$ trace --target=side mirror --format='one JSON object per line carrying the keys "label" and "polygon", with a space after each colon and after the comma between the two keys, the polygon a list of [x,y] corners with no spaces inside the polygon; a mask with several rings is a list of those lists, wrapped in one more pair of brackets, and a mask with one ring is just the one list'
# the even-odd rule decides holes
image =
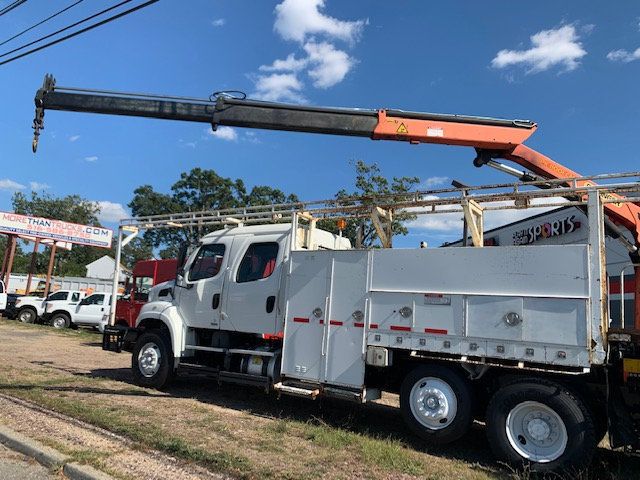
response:
{"label": "side mirror", "polygon": [[183,275],[184,271],[184,266],[187,258],[187,254],[189,246],[189,242],[184,242],[186,243],[181,244],[178,254],[177,261],[177,266],[176,275],[179,276]]}

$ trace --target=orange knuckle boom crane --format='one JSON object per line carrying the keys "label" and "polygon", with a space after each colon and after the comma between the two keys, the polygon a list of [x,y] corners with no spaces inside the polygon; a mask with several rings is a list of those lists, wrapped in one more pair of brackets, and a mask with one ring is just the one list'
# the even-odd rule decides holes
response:
{"label": "orange knuckle boom crane", "polygon": [[[244,95],[239,98],[220,92],[206,99],[152,95],[58,87],[52,75],[47,75],[35,98],[36,110],[33,147],[35,153],[40,131],[44,126],[44,110],[58,110],[132,116],[209,123],[214,130],[219,126],[238,127],[365,137],[377,140],[405,141],[413,144],[426,143],[473,147],[476,151],[474,166],[487,165],[517,177],[523,181],[534,181],[579,178],[579,174],[523,144],[537,130],[537,123],[527,120],[511,120],[472,116],[426,113],[387,109],[373,110],[350,108],[333,108],[295,105],[246,99]],[[609,233],[624,240],[624,233],[617,227],[624,226],[633,236],[633,243],[625,242],[634,264],[640,263],[640,206],[631,202],[603,203]],[[640,268],[636,266],[635,299],[635,328],[640,330],[640,281],[638,275]],[[528,171],[522,171],[495,161],[502,158],[519,165]],[[593,186],[593,182],[586,180],[575,180],[575,187]],[[611,199],[622,198],[611,192]]]}

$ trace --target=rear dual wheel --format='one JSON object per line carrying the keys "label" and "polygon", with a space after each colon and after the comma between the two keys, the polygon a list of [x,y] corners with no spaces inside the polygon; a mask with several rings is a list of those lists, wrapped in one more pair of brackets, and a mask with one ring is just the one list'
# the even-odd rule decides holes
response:
{"label": "rear dual wheel", "polygon": [[532,471],[540,472],[578,468],[588,465],[598,441],[591,411],[579,397],[561,384],[539,379],[523,379],[500,388],[493,396],[488,406],[486,418],[488,439],[495,456],[517,468],[526,467]]}

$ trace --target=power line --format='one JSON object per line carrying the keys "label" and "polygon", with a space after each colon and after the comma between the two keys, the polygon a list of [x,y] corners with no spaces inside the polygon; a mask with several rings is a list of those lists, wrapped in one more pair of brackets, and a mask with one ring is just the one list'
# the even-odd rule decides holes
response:
{"label": "power line", "polygon": [[0,10],[0,16],[4,15],[10,11],[26,2],[28,0],[16,0],[16,1]]}
{"label": "power line", "polygon": [[83,19],[68,26],[58,30],[52,33],[13,49],[0,55],[0,58],[5,57],[15,52],[47,39],[72,28],[88,21],[92,19],[117,8],[125,4],[129,3],[134,0],[125,0],[115,5]]}
{"label": "power line", "polygon": [[10,58],[4,61],[0,62],[0,66],[4,65],[31,54],[49,47],[93,29],[122,17],[158,2],[160,0],[149,0],[149,1],[101,21],[84,28],[80,30],[28,51]]}
{"label": "power line", "polygon": [[0,43],[0,47],[1,46],[37,27],[43,24],[61,14],[65,12],[75,6],[84,1],[85,0],[79,0],[74,3],[63,9],[53,14],[41,21],[22,31],[7,39]]}

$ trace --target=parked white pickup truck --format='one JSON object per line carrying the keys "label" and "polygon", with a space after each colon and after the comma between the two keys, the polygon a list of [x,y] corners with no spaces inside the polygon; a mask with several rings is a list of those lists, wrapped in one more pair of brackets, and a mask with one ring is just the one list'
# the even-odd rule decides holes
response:
{"label": "parked white pickup truck", "polygon": [[54,302],[47,300],[44,305],[44,313],[43,318],[55,328],[67,328],[71,326],[88,326],[95,327],[102,333],[106,322],[103,317],[108,311],[111,298],[111,293],[95,293],[88,296],[77,303]]}
{"label": "parked white pickup truck", "polygon": [[45,303],[48,302],[52,305],[70,307],[77,305],[85,296],[85,292],[77,290],[59,290],[49,295],[46,299],[38,296],[25,296],[19,297],[16,301],[15,307],[17,311],[17,319],[24,323],[33,323],[42,318],[45,312]]}

